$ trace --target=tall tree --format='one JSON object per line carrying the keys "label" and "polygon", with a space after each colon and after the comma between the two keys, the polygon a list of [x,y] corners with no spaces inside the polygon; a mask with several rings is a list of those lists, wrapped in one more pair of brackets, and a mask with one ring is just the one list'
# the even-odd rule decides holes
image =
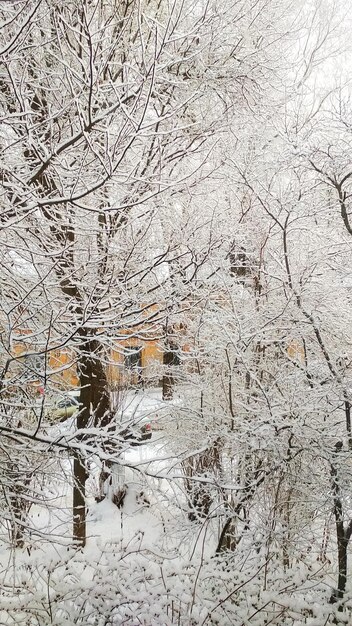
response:
{"label": "tall tree", "polygon": [[[48,2],[2,3],[2,49],[3,71],[1,77],[3,210],[1,214],[1,227],[9,249],[20,240],[17,256],[18,264],[30,268],[42,289],[40,295],[47,308],[47,321],[42,328],[41,351],[67,345],[74,350],[81,391],[81,408],[77,420],[77,442],[82,441],[83,431],[93,424],[109,442],[115,428],[110,409],[104,360],[113,343],[124,332],[135,333],[141,324],[154,323],[163,312],[155,313],[158,267],[177,252],[171,248],[158,249],[153,232],[154,225],[168,219],[162,209],[167,197],[192,183],[206,153],[204,144],[211,131],[211,122],[205,129],[200,104],[203,99],[202,80],[197,69],[198,57],[209,42],[209,13],[196,11],[192,3],[142,3],[134,1],[111,2]],[[76,451],[74,461],[74,537],[82,545],[85,541],[85,491],[86,473],[84,455]],[[30,293],[21,304],[23,312],[30,309]]]}

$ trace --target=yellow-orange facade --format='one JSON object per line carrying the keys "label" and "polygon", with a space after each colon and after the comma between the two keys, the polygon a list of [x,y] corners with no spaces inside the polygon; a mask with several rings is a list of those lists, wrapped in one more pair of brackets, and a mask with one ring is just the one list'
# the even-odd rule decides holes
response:
{"label": "yellow-orange facade", "polygon": [[[115,343],[105,356],[108,384],[112,389],[137,384],[143,381],[152,383],[158,380],[161,374],[160,368],[163,360],[163,353],[156,339],[142,340],[132,337]],[[79,386],[79,378],[77,374],[77,360],[74,351],[67,349],[48,351],[47,363],[48,378],[62,389],[69,389]],[[17,343],[17,355],[25,352],[24,347]],[[36,381],[40,386],[40,380]]]}
{"label": "yellow-orange facade", "polygon": [[[122,332],[118,338],[110,337],[110,348],[105,347],[105,353],[101,354],[105,362],[108,382],[110,387],[114,389],[144,382],[151,384],[158,382],[161,376],[161,367],[163,360],[163,352],[160,346],[155,325],[153,332],[148,328],[147,324],[142,322],[133,332],[127,330]],[[77,365],[78,358],[74,348],[66,346],[58,349],[48,350],[46,354],[36,349],[30,338],[32,331],[20,328],[17,337],[13,335],[11,352],[16,357],[17,369],[14,377],[29,386],[30,390],[35,391],[42,388],[45,379],[64,391],[79,386],[79,380]],[[144,313],[146,317],[154,312],[156,305],[146,308]]]}

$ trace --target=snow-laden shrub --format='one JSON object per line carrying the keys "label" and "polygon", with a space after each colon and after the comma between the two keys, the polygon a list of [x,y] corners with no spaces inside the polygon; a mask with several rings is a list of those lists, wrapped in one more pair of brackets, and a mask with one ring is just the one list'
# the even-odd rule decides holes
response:
{"label": "snow-laden shrub", "polygon": [[[7,571],[6,584],[2,584],[0,622],[7,625],[44,626],[48,624],[55,626],[87,625],[104,626],[137,626],[187,626],[240,626],[244,625],[261,626],[268,624],[280,626],[320,626],[333,623],[332,606],[328,604],[329,590],[324,583],[325,572],[320,563],[315,566],[298,565],[284,573],[278,562],[267,562],[259,556],[244,559],[242,555],[209,559],[197,554],[192,560],[179,558],[174,554],[166,554],[141,548],[141,538],[137,536],[125,548],[111,543],[101,547],[94,543],[84,551],[62,550],[45,555],[38,551],[24,557],[19,567]],[[350,621],[352,601],[346,600],[344,612],[338,613],[341,625]]]}

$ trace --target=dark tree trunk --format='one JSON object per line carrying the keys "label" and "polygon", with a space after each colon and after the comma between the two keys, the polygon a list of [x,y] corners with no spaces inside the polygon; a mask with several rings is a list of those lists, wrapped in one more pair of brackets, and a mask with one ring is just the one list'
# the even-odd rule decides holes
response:
{"label": "dark tree trunk", "polygon": [[[339,481],[339,476],[337,462],[338,454],[342,449],[342,443],[338,442],[335,447],[336,458],[336,462],[331,464],[331,472],[335,522],[338,551],[338,579],[337,588],[330,598],[330,603],[336,603],[343,600],[345,592],[347,580],[348,546],[352,533],[352,521],[345,527],[343,516],[343,506]],[[339,609],[342,610],[342,604]]]}
{"label": "dark tree trunk", "polygon": [[[113,427],[106,373],[99,351],[99,343],[93,338],[87,337],[81,348],[82,354],[79,362],[80,400],[81,407],[77,419],[78,438],[80,439],[79,430],[86,429],[92,426],[102,428],[102,449],[106,448],[108,441],[108,432],[104,435],[104,429],[109,430],[109,426]],[[82,547],[86,544],[86,487],[87,473],[84,459],[78,451],[74,457],[73,515],[73,539],[76,544]],[[83,433],[81,440],[89,440],[89,435]]]}
{"label": "dark tree trunk", "polygon": [[164,352],[163,357],[163,364],[165,372],[163,376],[162,383],[162,396],[163,400],[169,400],[173,398],[173,391],[175,383],[173,367],[180,365],[180,360],[177,354],[177,349],[174,345],[166,343]]}
{"label": "dark tree trunk", "polygon": [[220,554],[227,551],[234,551],[237,545],[235,532],[236,522],[234,517],[230,517],[227,521],[224,526],[220,535],[216,551],[216,554]]}
{"label": "dark tree trunk", "polygon": [[[79,452],[76,452],[74,456],[73,471],[74,478],[73,491],[73,540],[79,546],[84,547],[86,540],[86,499],[85,488],[87,477],[85,463]],[[91,389],[90,385],[91,377],[91,370],[89,358],[82,357],[80,361],[80,370],[79,374],[80,382],[80,410],[77,417],[77,429],[79,438],[79,430],[89,427],[91,408]]]}
{"label": "dark tree trunk", "polygon": [[[342,528],[337,529],[338,555],[338,578],[337,589],[333,593],[330,598],[330,603],[333,604],[342,601],[345,593],[347,580],[347,561],[348,540],[345,533]],[[342,605],[339,609],[342,610]]]}
{"label": "dark tree trunk", "polygon": [[84,547],[86,543],[86,497],[85,488],[87,476],[84,460],[81,458],[79,453],[76,453],[74,457],[73,471],[74,475],[73,498],[73,540],[77,546]]}
{"label": "dark tree trunk", "polygon": [[338,543],[338,565],[339,569],[338,580],[338,597],[343,598],[346,587],[347,577],[347,554],[348,542],[345,536],[339,538]]}

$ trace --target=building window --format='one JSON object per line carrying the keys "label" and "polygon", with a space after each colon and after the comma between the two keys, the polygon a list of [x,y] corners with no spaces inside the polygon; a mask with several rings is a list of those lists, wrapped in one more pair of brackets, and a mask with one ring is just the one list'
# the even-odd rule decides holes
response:
{"label": "building window", "polygon": [[129,372],[128,380],[129,384],[138,385],[143,384],[142,375],[142,347],[128,346],[124,348],[124,365],[125,369]]}
{"label": "building window", "polygon": [[129,346],[124,348],[124,364],[127,369],[131,370],[142,369],[142,348],[140,347]]}

